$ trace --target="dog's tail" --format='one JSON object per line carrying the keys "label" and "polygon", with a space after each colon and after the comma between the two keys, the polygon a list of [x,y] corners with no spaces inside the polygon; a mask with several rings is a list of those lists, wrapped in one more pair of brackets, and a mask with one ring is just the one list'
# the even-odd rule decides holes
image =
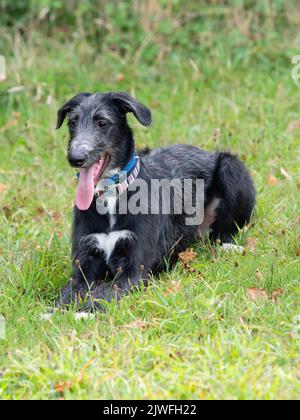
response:
{"label": "dog's tail", "polygon": [[214,176],[214,195],[222,199],[217,212],[218,216],[213,226],[214,234],[216,238],[226,238],[237,233],[238,228],[242,228],[251,221],[252,216],[255,204],[255,189],[251,178],[245,166],[236,156],[229,153],[218,153],[217,158]]}

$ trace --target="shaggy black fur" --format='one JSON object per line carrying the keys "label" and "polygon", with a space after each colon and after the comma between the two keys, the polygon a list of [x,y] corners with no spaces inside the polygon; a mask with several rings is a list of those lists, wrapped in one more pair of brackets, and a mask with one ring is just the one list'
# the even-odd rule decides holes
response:
{"label": "shaggy black fur", "polygon": [[[84,310],[100,308],[102,299],[109,300],[120,297],[142,281],[146,283],[150,276],[164,269],[166,261],[176,261],[178,254],[199,238],[199,226],[187,226],[185,222],[186,215],[146,215],[142,214],[130,215],[116,215],[113,226],[110,215],[100,216],[96,210],[96,202],[95,198],[89,210],[81,212],[75,205],[72,242],[73,274],[70,283],[65,286],[57,303],[59,305],[77,301],[79,296],[85,301]],[[151,151],[147,149],[142,154],[141,168],[139,178],[146,180],[150,187],[150,179],[203,179],[205,183],[204,205],[207,210],[213,202],[218,203],[214,219],[210,225],[210,235],[213,240],[219,239],[223,242],[230,242],[237,230],[249,222],[255,203],[255,191],[250,177],[243,164],[234,156],[228,153],[210,153],[188,145],[178,145]],[[110,93],[108,94],[80,94],[73,98],[58,111],[58,128],[62,125],[64,119],[68,114],[71,139],[69,145],[68,157],[72,166],[89,167],[105,153],[110,155],[110,165],[106,172],[123,168],[130,158],[135,147],[133,136],[126,119],[126,112],[132,112],[143,125],[151,125],[151,113],[146,107],[125,93]],[[92,239],[94,234],[106,234],[125,230],[131,232],[131,236],[118,240],[108,259],[98,242]],[[81,142],[90,146],[89,150],[80,148]],[[128,199],[134,194],[128,191]],[[94,124],[101,119],[102,124]]]}

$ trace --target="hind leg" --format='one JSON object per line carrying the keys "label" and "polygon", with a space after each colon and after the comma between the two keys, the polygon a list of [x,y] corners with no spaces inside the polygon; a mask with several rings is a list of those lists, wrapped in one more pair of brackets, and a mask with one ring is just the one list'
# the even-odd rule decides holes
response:
{"label": "hind leg", "polygon": [[[213,222],[209,225],[210,240],[215,241],[219,240],[223,243],[232,243],[234,235],[250,221],[255,202],[255,190],[251,178],[242,162],[237,157],[227,153],[220,153],[218,156],[214,175],[210,189],[210,194],[213,198],[210,203],[206,208],[205,215],[208,209],[208,219]],[[210,218],[213,212],[214,219]]]}
{"label": "hind leg", "polygon": [[219,205],[215,212],[216,214],[215,219],[210,228],[210,241],[215,242],[219,241],[223,244],[225,243],[230,244],[234,242],[234,236],[238,231],[238,227],[231,212],[231,206],[227,205],[226,199],[224,199],[219,201]]}
{"label": "hind leg", "polygon": [[224,205],[221,199],[214,197],[211,201],[207,206],[204,213],[204,219],[202,223],[198,228],[199,236],[202,239],[209,238],[213,242],[221,241],[223,243],[233,243],[233,236],[235,232],[232,228],[232,226],[225,225],[224,222],[225,219],[224,214],[226,210],[224,209]]}

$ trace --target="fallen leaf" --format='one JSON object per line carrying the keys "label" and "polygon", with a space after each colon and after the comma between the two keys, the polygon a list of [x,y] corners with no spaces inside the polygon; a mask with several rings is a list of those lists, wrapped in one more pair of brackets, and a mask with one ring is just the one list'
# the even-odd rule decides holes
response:
{"label": "fallen leaf", "polygon": [[286,179],[290,179],[290,176],[286,170],[282,167],[280,170],[281,175]]}
{"label": "fallen leaf", "polygon": [[298,258],[300,255],[300,247],[296,247],[295,250],[295,254]]}
{"label": "fallen leaf", "polygon": [[70,380],[69,382],[65,382],[58,384],[54,385],[54,390],[59,393],[63,393],[67,390],[70,390],[72,388],[73,384]]}
{"label": "fallen leaf", "polygon": [[278,288],[274,290],[271,294],[270,299],[273,303],[277,303],[277,302],[279,298],[283,293],[283,290],[280,288]]}
{"label": "fallen leaf", "polygon": [[195,273],[196,270],[192,267],[190,266],[190,262],[194,261],[196,259],[197,255],[197,253],[192,249],[190,250],[188,250],[179,254],[179,258],[183,264],[184,268],[189,272],[191,273]]}
{"label": "fallen leaf", "polygon": [[165,294],[165,296],[167,296],[171,294],[176,295],[180,289],[180,282],[178,281],[173,281],[172,280],[171,285],[168,289]]}
{"label": "fallen leaf", "polygon": [[124,328],[134,329],[138,329],[145,330],[147,327],[147,323],[142,320],[138,318],[131,322],[131,323],[124,325]]}
{"label": "fallen leaf", "polygon": [[265,301],[268,300],[268,295],[266,289],[253,288],[249,288],[248,290],[247,288],[247,297],[256,302],[257,301],[261,300]]}
{"label": "fallen leaf", "polygon": [[179,257],[181,261],[185,264],[187,264],[195,260],[197,256],[197,254],[193,249],[189,249],[191,250],[188,250],[179,254]]}
{"label": "fallen leaf", "polygon": [[62,221],[62,214],[60,212],[56,211],[55,211],[52,216],[53,216],[54,220],[58,223],[61,223]]}
{"label": "fallen leaf", "polygon": [[156,109],[160,107],[160,102],[156,100],[153,100],[151,104],[151,108]]}
{"label": "fallen leaf", "polygon": [[254,238],[247,238],[247,241],[248,247],[250,251],[250,252],[254,252],[255,251],[256,241]]}
{"label": "fallen leaf", "polygon": [[273,186],[278,184],[279,183],[278,179],[273,175],[271,173],[268,177],[268,183],[269,185],[273,185]]}
{"label": "fallen leaf", "polygon": [[41,216],[42,215],[46,214],[45,213],[45,209],[41,207],[39,207],[36,209],[36,213]]}
{"label": "fallen leaf", "polygon": [[0,193],[1,193],[5,192],[7,188],[6,185],[2,184],[0,184]]}
{"label": "fallen leaf", "polygon": [[4,132],[9,129],[15,127],[18,123],[17,119],[13,119],[8,121],[7,122],[4,126],[3,125],[0,129],[0,132]]}
{"label": "fallen leaf", "polygon": [[119,73],[119,75],[118,73],[115,79],[115,80],[119,82],[124,80],[125,79],[125,75],[121,73]]}
{"label": "fallen leaf", "polygon": [[300,129],[300,120],[293,120],[295,121],[291,121],[288,126],[287,130],[290,134],[291,133],[295,130]]}

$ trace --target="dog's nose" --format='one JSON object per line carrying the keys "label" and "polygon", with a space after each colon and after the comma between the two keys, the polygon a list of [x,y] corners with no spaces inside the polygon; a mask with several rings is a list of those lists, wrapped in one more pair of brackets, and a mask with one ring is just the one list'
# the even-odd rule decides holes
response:
{"label": "dog's nose", "polygon": [[68,159],[72,167],[82,167],[84,164],[86,160],[86,154],[79,151],[70,151],[68,154]]}

